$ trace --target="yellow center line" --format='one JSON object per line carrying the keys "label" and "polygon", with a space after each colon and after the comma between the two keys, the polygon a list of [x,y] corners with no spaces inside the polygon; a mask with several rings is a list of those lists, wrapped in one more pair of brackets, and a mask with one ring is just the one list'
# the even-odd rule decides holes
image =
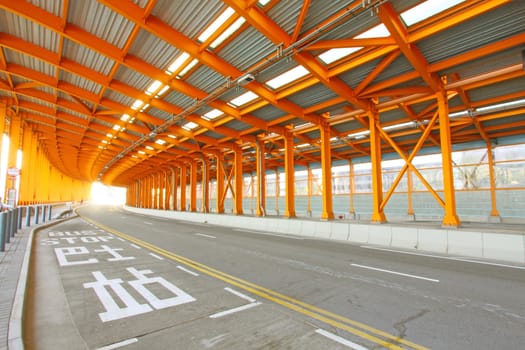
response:
{"label": "yellow center line", "polygon": [[167,258],[187,265],[198,271],[227,283],[292,310],[337,328],[341,329],[389,349],[403,350],[404,348],[396,344],[402,344],[418,350],[428,350],[428,348],[409,341],[359,322],[317,307],[250,282],[234,276],[166,250],[147,242],[123,233],[106,226],[86,217],[81,216],[86,220],[113,234],[150,250]]}

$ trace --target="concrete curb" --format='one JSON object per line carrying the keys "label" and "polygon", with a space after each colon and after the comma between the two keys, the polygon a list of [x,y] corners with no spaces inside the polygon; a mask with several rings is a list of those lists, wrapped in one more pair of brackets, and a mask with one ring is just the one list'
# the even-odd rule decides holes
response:
{"label": "concrete curb", "polygon": [[40,224],[31,230],[26,244],[26,248],[15,293],[13,304],[10,315],[8,326],[7,349],[10,350],[24,350],[23,335],[23,316],[25,301],[27,282],[28,278],[32,247],[35,233],[39,231],[71,219],[77,217],[77,215],[51,222]]}
{"label": "concrete curb", "polygon": [[368,244],[391,248],[406,249],[490,260],[504,261],[525,264],[525,232],[510,233],[473,231],[469,229],[393,225],[394,224],[366,224],[362,223],[306,220],[298,218],[291,219],[266,217],[262,218],[209,213],[197,213],[139,208],[124,206],[125,210],[136,213],[192,222],[207,223],[220,226],[234,227],[251,230],[256,226],[260,231],[284,233],[316,238],[350,242],[356,244]]}

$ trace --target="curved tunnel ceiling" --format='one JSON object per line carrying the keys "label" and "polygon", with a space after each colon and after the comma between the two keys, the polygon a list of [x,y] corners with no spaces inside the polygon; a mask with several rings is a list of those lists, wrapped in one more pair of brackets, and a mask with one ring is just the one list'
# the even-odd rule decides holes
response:
{"label": "curved tunnel ceiling", "polygon": [[[267,168],[283,167],[284,135],[293,135],[296,166],[320,162],[320,125],[330,127],[332,159],[343,160],[369,156],[369,112],[378,110],[380,126],[402,151],[409,152],[415,146],[437,109],[436,92],[443,91],[448,95],[452,143],[493,142],[525,135],[525,72],[523,66],[525,43],[525,10],[524,1],[453,1],[450,8],[437,8],[447,1],[334,1],[148,0],[125,1],[117,0],[45,0],[22,1],[0,0],[0,98],[36,132],[51,162],[65,174],[77,179],[126,186],[136,178],[168,166],[223,153],[228,161],[231,151],[239,146],[243,151],[245,172],[254,167],[253,154],[257,143],[265,143]],[[439,127],[435,125],[424,147],[439,147]],[[383,152],[393,152],[392,144],[382,142]]]}

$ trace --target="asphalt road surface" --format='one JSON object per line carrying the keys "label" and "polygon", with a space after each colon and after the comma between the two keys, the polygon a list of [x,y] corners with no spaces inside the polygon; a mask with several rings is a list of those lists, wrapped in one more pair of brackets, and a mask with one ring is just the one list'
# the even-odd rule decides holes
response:
{"label": "asphalt road surface", "polygon": [[258,231],[256,226],[250,231],[209,225],[205,223],[197,224],[133,214],[116,207],[88,206],[78,210],[81,216],[40,232],[36,237],[25,314],[24,336],[27,349],[355,349],[525,349],[525,266],[409,252]]}

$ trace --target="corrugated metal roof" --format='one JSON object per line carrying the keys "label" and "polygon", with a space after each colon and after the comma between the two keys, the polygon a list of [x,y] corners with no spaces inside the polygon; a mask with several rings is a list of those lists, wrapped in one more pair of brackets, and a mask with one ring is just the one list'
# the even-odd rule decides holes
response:
{"label": "corrugated metal roof", "polygon": [[217,0],[198,1],[192,0],[176,0],[176,3],[172,0],[159,0],[151,13],[173,28],[190,38],[196,38],[212,20],[222,11],[227,8],[222,2]]}
{"label": "corrugated metal roof", "polygon": [[145,61],[163,71],[167,69],[170,64],[179,53],[179,51],[165,41],[144,30],[140,30],[128,53],[140,58]]}
{"label": "corrugated metal roof", "polygon": [[90,1],[69,1],[68,18],[68,22],[77,25],[77,26],[119,48],[122,49],[127,41],[135,25],[117,13],[96,1],[88,0]]}
{"label": "corrugated metal roof", "polygon": [[440,61],[447,57],[454,56],[467,52],[471,50],[508,37],[525,32],[525,6],[523,1],[512,1],[507,4],[489,12],[445,30],[416,44],[430,64]]}

